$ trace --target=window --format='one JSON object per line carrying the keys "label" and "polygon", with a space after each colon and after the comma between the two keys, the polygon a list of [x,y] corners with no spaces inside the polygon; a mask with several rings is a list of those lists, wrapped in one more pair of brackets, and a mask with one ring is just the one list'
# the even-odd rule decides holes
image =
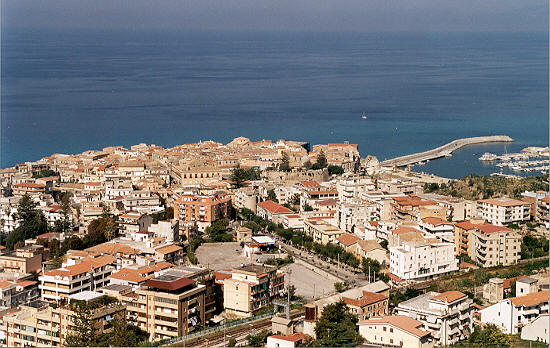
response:
{"label": "window", "polygon": [[383,326],[383,331],[388,331],[386,329],[388,328],[384,327]]}
{"label": "window", "polygon": [[393,333],[393,328],[390,328],[390,333]]}

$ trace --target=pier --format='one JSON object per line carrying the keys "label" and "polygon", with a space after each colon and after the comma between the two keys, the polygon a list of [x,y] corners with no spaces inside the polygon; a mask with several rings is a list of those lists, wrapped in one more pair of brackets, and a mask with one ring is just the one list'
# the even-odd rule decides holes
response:
{"label": "pier", "polygon": [[447,156],[451,156],[452,152],[465,146],[469,145],[494,142],[510,142],[514,141],[511,137],[503,135],[498,135],[494,136],[489,136],[466,138],[458,139],[434,149],[422,152],[403,156],[385,160],[380,163],[381,166],[392,166],[402,167],[407,165],[425,161]]}

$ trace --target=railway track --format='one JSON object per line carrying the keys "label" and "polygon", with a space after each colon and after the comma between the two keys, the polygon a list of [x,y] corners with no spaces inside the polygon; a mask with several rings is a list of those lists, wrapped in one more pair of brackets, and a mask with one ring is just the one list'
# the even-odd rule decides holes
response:
{"label": "railway track", "polygon": [[[271,317],[267,317],[256,321],[242,324],[238,326],[227,328],[224,333],[223,329],[203,336],[190,338],[184,341],[177,342],[170,345],[172,347],[210,347],[219,345],[223,345],[224,337],[226,342],[233,338],[238,339],[240,337],[260,332],[265,329],[271,330]],[[294,319],[304,314],[304,311],[300,311],[291,313],[291,318]]]}

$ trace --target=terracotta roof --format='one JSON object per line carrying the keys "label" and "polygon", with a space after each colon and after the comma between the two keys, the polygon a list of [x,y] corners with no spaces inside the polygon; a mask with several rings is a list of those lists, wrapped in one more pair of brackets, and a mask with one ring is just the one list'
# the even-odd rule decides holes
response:
{"label": "terracotta roof", "polygon": [[353,234],[347,233],[345,233],[343,234],[337,238],[338,242],[346,246],[346,247],[354,244],[361,240],[360,238]]}
{"label": "terracotta roof", "polygon": [[14,285],[13,283],[9,281],[3,280],[4,281],[0,281],[0,289],[1,289]]}
{"label": "terracotta roof", "polygon": [[358,242],[358,246],[365,252],[369,252],[376,249],[381,249],[386,250],[375,240],[359,240]]}
{"label": "terracotta roof", "polygon": [[498,226],[490,224],[483,224],[485,225],[480,225],[476,226],[476,228],[484,233],[489,234],[499,232],[513,232],[513,231],[503,226]]}
{"label": "terracotta roof", "polygon": [[110,275],[109,278],[112,278],[126,281],[136,283],[140,283],[145,281],[153,277],[153,275],[145,276],[142,275],[139,270],[135,269],[131,269],[125,268],[117,272]]}
{"label": "terracotta roof", "polygon": [[360,321],[359,325],[387,324],[388,324],[408,332],[418,337],[424,337],[432,334],[427,331],[420,329],[423,325],[421,322],[404,315],[397,315],[393,316],[375,317],[368,320]]}
{"label": "terracotta roof", "polygon": [[419,196],[409,195],[411,196],[399,197],[393,197],[393,199],[397,204],[401,205],[420,206],[427,205],[431,205],[438,204],[434,201],[432,200],[424,200],[418,197]]}
{"label": "terracotta roof", "polygon": [[433,297],[433,299],[437,299],[447,303],[451,303],[461,298],[465,297],[467,296],[463,293],[459,291],[447,291]]}
{"label": "terracotta roof", "polygon": [[292,342],[296,342],[309,338],[310,336],[306,334],[299,332],[286,336],[279,335],[275,335],[269,336],[275,339],[278,339],[287,341]]}
{"label": "terracotta roof", "polygon": [[498,206],[504,206],[504,207],[521,205],[530,204],[528,203],[523,201],[507,198],[501,198],[499,199],[490,199],[480,200],[479,202],[490,204]]}
{"label": "terracotta roof", "polygon": [[335,205],[339,202],[338,199],[330,198],[332,199],[327,199],[319,201],[316,202],[317,205],[322,206],[328,206]]}
{"label": "terracotta roof", "polygon": [[529,277],[524,275],[525,276],[519,276],[506,279],[503,279],[503,288],[506,290],[511,288],[512,283],[519,279]]}
{"label": "terracotta roof", "polygon": [[157,249],[155,251],[160,253],[163,254],[168,254],[179,251],[179,250],[183,250],[183,248],[177,245],[167,245],[169,246],[164,246]]}
{"label": "terracotta roof", "polygon": [[30,183],[21,183],[19,184],[15,184],[14,187],[20,187],[37,188],[45,188],[45,186],[44,184]]}
{"label": "terracotta roof", "polygon": [[477,266],[471,263],[466,262],[462,262],[459,264],[459,268],[462,269],[464,269],[474,267],[475,267]]}
{"label": "terracotta roof", "polygon": [[468,230],[474,229],[478,225],[471,223],[471,221],[467,220],[469,221],[464,221],[456,223],[455,222],[455,226],[457,226],[463,229]]}
{"label": "terracotta roof", "polygon": [[528,307],[537,305],[545,302],[549,302],[549,290],[545,290],[534,293],[529,294],[524,296],[511,298],[510,299],[515,306],[521,306]]}
{"label": "terracotta roof", "polygon": [[291,214],[294,212],[293,211],[271,200],[266,201],[256,204],[260,207],[272,213],[273,214]]}
{"label": "terracotta roof", "polygon": [[422,221],[430,224],[436,226],[446,224],[452,224],[452,223],[446,220],[436,217],[425,217],[427,218],[423,218]]}
{"label": "terracotta roof", "polygon": [[86,251],[89,251],[101,253],[114,255],[119,253],[123,254],[130,255],[140,254],[140,251],[129,246],[128,245],[109,242],[103,243],[86,249]]}
{"label": "terracotta roof", "polygon": [[377,302],[387,299],[388,297],[382,294],[367,291],[363,291],[363,295],[360,298],[356,299],[346,297],[342,297],[342,299],[346,304],[351,305],[358,307],[364,307]]}
{"label": "terracotta roof", "polygon": [[321,187],[321,185],[316,181],[302,181],[301,184],[305,187],[312,188],[317,187]]}
{"label": "terracotta roof", "polygon": [[404,280],[397,276],[391,273],[388,273],[389,278],[399,283],[399,282],[403,282]]}
{"label": "terracotta roof", "polygon": [[27,287],[36,285],[38,283],[37,281],[23,280],[17,280],[17,285],[22,287],[25,288]]}
{"label": "terracotta roof", "polygon": [[378,227],[379,223],[378,221],[368,221],[368,223],[372,226]]}

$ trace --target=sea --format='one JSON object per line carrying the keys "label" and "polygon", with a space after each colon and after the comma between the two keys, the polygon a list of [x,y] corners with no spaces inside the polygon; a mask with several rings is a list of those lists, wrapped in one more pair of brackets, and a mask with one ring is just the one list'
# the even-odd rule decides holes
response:
{"label": "sea", "polygon": [[358,144],[362,156],[373,155],[382,160],[434,148],[458,138],[489,135],[510,135],[516,142],[467,146],[455,152],[452,157],[435,160],[413,169],[451,178],[459,178],[471,174],[487,175],[500,170],[477,159],[485,152],[516,152],[527,146],[548,146],[549,119],[548,114],[548,33],[393,33],[215,32],[104,30],[81,29],[61,30],[46,29],[34,30],[2,27],[1,60],[1,168],[39,159],[54,153],[72,154],[113,145],[153,144],[169,147],[179,144],[210,140],[226,143],[238,136],[260,139],[308,141],[312,144],[347,141]]}

